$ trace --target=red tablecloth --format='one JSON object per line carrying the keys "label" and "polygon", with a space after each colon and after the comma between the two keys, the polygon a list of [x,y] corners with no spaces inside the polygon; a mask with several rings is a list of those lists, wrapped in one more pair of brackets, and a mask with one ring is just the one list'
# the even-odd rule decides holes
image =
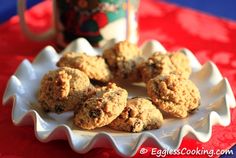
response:
{"label": "red tablecloth", "polygon": [[[186,47],[193,51],[202,64],[209,60],[213,60],[219,68],[223,75],[228,79],[236,95],[236,51],[236,22],[221,19],[204,14],[191,10],[179,7],[162,2],[158,2],[153,0],[142,0],[140,10],[140,43],[151,38],[160,41],[167,49],[172,50],[182,47]],[[72,151],[67,141],[58,140],[47,143],[42,143],[37,140],[34,135],[33,126],[15,127],[11,120],[11,102],[7,107],[0,106],[0,157],[12,158],[25,157],[91,157],[99,155],[106,157],[120,157],[111,149],[95,149],[84,155],[78,154]],[[0,25],[0,69],[1,73],[0,78],[0,96],[2,97],[7,81],[14,72],[19,64],[24,58],[33,59],[40,50],[49,44],[55,45],[53,41],[35,42],[31,41],[24,36],[20,30],[18,17],[14,17],[7,22]],[[231,123],[229,127],[213,126],[212,137],[207,143],[202,143],[189,138],[185,138],[182,143],[181,148],[186,147],[193,149],[199,148],[210,149],[228,149],[236,143],[236,110],[231,108]],[[29,10],[26,15],[28,23],[32,29],[39,32],[44,30],[50,26],[51,8],[51,1],[46,1]],[[136,154],[136,157],[148,157],[150,153],[142,155]]]}

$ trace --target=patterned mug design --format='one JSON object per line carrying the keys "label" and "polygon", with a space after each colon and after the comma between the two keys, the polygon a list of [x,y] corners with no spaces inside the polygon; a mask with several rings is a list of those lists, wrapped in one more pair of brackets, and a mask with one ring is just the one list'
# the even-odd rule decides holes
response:
{"label": "patterned mug design", "polygon": [[75,39],[79,37],[83,37],[87,39],[92,45],[97,46],[103,46],[107,43],[112,40],[118,41],[127,39],[136,44],[138,38],[137,33],[137,19],[136,15],[138,7],[139,1],[137,0],[53,0],[54,8],[54,27],[50,30],[44,34],[36,35],[29,31],[24,21],[23,13],[24,9],[24,0],[18,0],[18,12],[20,17],[21,25],[24,31],[27,35],[33,39],[38,39],[40,40],[47,39],[50,37],[56,37],[58,45],[64,46]]}

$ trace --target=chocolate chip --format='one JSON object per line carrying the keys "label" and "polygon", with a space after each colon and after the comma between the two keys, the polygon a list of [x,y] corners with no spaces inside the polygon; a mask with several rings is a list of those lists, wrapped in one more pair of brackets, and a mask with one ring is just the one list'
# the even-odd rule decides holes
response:
{"label": "chocolate chip", "polygon": [[99,109],[94,109],[89,112],[89,116],[92,118],[98,118],[101,114],[101,110]]}
{"label": "chocolate chip", "polygon": [[149,63],[151,64],[147,64],[148,67],[149,65],[151,69],[156,69],[156,63]]}
{"label": "chocolate chip", "polygon": [[123,72],[123,79],[127,79],[129,75],[129,72]]}
{"label": "chocolate chip", "polygon": [[131,113],[131,109],[128,109],[127,112],[128,112],[128,116],[129,118],[132,117]]}
{"label": "chocolate chip", "polygon": [[194,109],[192,109],[188,111],[190,114],[193,114],[200,109],[196,108]]}
{"label": "chocolate chip", "polygon": [[53,78],[51,77],[48,78],[49,81],[53,81]]}
{"label": "chocolate chip", "polygon": [[65,107],[63,105],[57,104],[55,106],[55,111],[56,113],[60,113],[63,112]]}
{"label": "chocolate chip", "polygon": [[50,109],[45,107],[43,107],[43,111],[46,113],[50,112]]}
{"label": "chocolate chip", "polygon": [[135,124],[131,126],[131,132],[139,132],[138,129],[139,131],[139,126],[142,124],[138,121],[134,123]]}

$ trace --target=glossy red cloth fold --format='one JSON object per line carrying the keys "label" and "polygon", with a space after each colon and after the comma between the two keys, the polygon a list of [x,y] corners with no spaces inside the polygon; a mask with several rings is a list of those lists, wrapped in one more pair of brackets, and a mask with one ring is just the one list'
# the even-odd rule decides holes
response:
{"label": "glossy red cloth fold", "polygon": [[[151,0],[142,0],[139,15],[140,43],[146,40],[153,39],[159,40],[168,50],[175,50],[179,48],[186,47],[193,51],[202,64],[211,59],[218,67],[223,75],[228,78],[235,95],[236,93],[236,32],[236,22],[221,19],[204,14],[199,12],[162,2]],[[20,127],[14,126],[11,120],[11,115],[12,103],[9,103],[7,107],[0,106],[0,157],[9,158],[21,158],[42,157],[46,158],[53,157],[96,157],[99,155],[102,157],[119,157],[113,149],[94,149],[85,154],[79,154],[74,152],[70,147],[66,141],[59,140],[46,143],[39,142],[34,135],[33,126],[24,126]],[[17,67],[23,59],[33,59],[40,50],[49,44],[55,45],[53,41],[35,42],[31,41],[24,36],[19,26],[19,21],[18,17],[14,17],[7,22],[0,25],[0,96],[2,98],[8,78],[13,74]],[[188,138],[184,138],[180,148],[197,149],[195,148],[214,149],[228,149],[236,143],[236,110],[231,108],[231,122],[230,126],[224,127],[218,126],[214,126],[212,132],[212,137],[208,142],[204,143]],[[27,20],[29,25],[34,31],[39,32],[43,31],[51,25],[51,1],[46,1],[36,6],[26,13]],[[138,152],[135,157],[149,157],[150,153],[151,147],[147,147],[148,153],[141,155]]]}

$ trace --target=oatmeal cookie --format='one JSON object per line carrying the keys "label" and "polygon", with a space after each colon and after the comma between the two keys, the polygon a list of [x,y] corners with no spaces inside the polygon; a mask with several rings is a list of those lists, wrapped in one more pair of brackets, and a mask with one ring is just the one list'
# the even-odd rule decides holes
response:
{"label": "oatmeal cookie", "polygon": [[78,69],[82,71],[86,74],[87,74],[90,79],[103,82],[107,82],[111,80],[112,78],[112,74],[110,71],[108,66],[103,58],[99,56],[89,56],[83,53],[70,52],[64,54],[57,63],[57,66],[60,67],[69,67]]}
{"label": "oatmeal cookie", "polygon": [[160,75],[148,81],[147,86],[147,91],[148,95],[152,98],[152,100],[157,106],[159,108],[166,112],[170,115],[179,118],[183,118],[187,117],[188,113],[196,109],[197,109],[200,104],[200,93],[198,89],[191,80],[190,80],[178,75],[171,74],[169,75]]}
{"label": "oatmeal cookie", "polygon": [[144,130],[149,130],[158,128],[162,125],[163,121],[163,117],[161,113],[152,102],[147,99],[143,98],[132,98],[134,99],[130,99],[127,101],[127,105],[121,114],[113,121],[108,126],[114,129],[126,131],[131,132],[140,132]]}
{"label": "oatmeal cookie", "polygon": [[183,54],[180,52],[176,52],[163,54],[158,52],[156,52],[146,61],[142,63],[138,66],[138,68],[141,73],[142,79],[144,82],[148,82],[150,79],[162,74],[172,74],[172,73],[180,75],[186,78],[188,78],[189,77],[191,73],[191,69],[190,67],[188,58]]}
{"label": "oatmeal cookie", "polygon": [[38,99],[40,104],[43,108],[44,110],[49,112],[49,111],[53,112],[60,113],[67,111],[73,110],[75,106],[76,105],[84,100],[89,92],[93,90],[93,86],[90,83],[89,79],[86,74],[79,70],[66,67],[65,67],[52,71],[50,71],[46,74],[42,78],[40,86]]}
{"label": "oatmeal cookie", "polygon": [[74,118],[74,124],[81,128],[86,129],[93,129],[95,128],[104,126],[110,123],[122,112],[126,105],[128,94],[126,90],[116,86],[117,85],[113,83],[109,83],[108,86],[100,87],[102,88],[97,88],[96,93],[95,95],[88,99],[76,110]]}
{"label": "oatmeal cookie", "polygon": [[153,78],[158,75],[163,74],[167,74],[171,73],[174,69],[174,66],[172,64],[168,55],[160,53],[155,53],[146,61],[139,65],[139,69],[141,73],[142,79],[145,82],[149,81],[152,77]]}
{"label": "oatmeal cookie", "polygon": [[138,64],[143,61],[142,54],[142,53],[138,47],[134,44],[130,43],[127,41],[123,41],[113,45],[115,46],[111,48],[104,51],[103,56],[106,60],[111,69],[114,74],[115,77],[121,79],[127,79],[134,82],[141,81],[141,77],[137,68]]}
{"label": "oatmeal cookie", "polygon": [[189,77],[191,73],[191,69],[189,61],[186,55],[180,52],[173,52],[168,54],[171,61],[171,62],[175,68],[174,73],[183,76],[181,77],[189,78]]}

